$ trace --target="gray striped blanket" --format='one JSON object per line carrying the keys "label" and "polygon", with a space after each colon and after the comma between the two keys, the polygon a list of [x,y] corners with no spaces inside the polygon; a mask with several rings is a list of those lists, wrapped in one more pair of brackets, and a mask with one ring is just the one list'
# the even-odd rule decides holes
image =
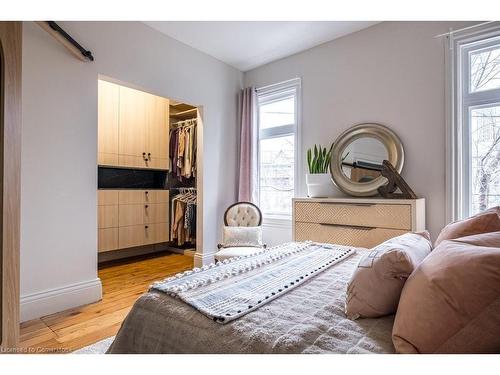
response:
{"label": "gray striped blanket", "polygon": [[355,253],[355,249],[343,246],[308,242],[292,242],[263,250],[255,254],[226,260],[222,262],[187,271],[153,284],[151,288],[167,293],[172,296],[180,299],[215,321],[224,324],[240,317],[258,308],[298,286],[325,270]]}

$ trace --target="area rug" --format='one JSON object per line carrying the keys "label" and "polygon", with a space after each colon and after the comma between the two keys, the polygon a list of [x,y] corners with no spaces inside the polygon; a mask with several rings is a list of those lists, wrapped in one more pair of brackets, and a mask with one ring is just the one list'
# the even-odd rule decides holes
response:
{"label": "area rug", "polygon": [[110,337],[93,344],[72,352],[72,354],[105,354],[105,353],[113,341],[115,337],[116,336],[111,336],[113,337]]}

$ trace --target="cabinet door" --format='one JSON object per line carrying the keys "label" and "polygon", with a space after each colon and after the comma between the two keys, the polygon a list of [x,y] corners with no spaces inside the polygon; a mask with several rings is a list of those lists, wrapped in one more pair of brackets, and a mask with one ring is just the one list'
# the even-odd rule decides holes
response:
{"label": "cabinet door", "polygon": [[148,136],[147,145],[148,167],[158,169],[168,169],[169,127],[169,100],[164,98],[149,94],[147,94],[147,128]]}
{"label": "cabinet door", "polygon": [[[119,132],[119,155],[133,157],[134,165],[129,165],[135,167],[144,159],[142,154],[147,154],[147,132],[146,99],[148,94],[136,90],[121,86],[120,91],[119,119],[120,123]],[[146,166],[144,162],[144,167]]]}
{"label": "cabinet door", "polygon": [[109,228],[118,227],[119,218],[118,211],[119,213],[118,205],[103,205],[98,207],[98,228],[100,229],[105,228]]}
{"label": "cabinet door", "polygon": [[143,204],[133,204],[129,205],[119,205],[119,227],[127,226],[143,224],[144,223],[145,205]]}
{"label": "cabinet door", "polygon": [[147,225],[134,225],[136,226],[119,227],[119,238],[118,236],[119,243],[119,248],[121,249],[145,245],[146,243],[146,233],[148,230]]}
{"label": "cabinet door", "polygon": [[98,229],[98,252],[102,252],[114,250],[118,249],[118,234],[119,228],[107,228],[103,229]]}
{"label": "cabinet door", "polygon": [[133,190],[123,190],[119,191],[119,204],[122,205],[137,204],[141,204],[151,202],[149,197],[153,192],[149,190]]}
{"label": "cabinet door", "polygon": [[155,203],[151,204],[144,204],[144,223],[168,223],[169,216],[168,207],[168,203]]}
{"label": "cabinet door", "polygon": [[169,240],[169,227],[167,223],[158,223],[154,224],[150,224],[146,225],[145,236],[145,244],[152,244],[166,242]]}
{"label": "cabinet door", "polygon": [[118,162],[118,146],[119,124],[119,85],[100,80],[98,82],[98,165],[116,165]]}
{"label": "cabinet door", "polygon": [[119,201],[119,190],[109,190],[101,189],[103,190],[98,190],[98,205],[118,205]]}

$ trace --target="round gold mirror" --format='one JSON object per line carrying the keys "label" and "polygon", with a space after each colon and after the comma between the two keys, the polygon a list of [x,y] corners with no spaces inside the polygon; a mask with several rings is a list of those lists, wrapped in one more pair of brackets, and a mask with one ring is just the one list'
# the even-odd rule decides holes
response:
{"label": "round gold mirror", "polygon": [[372,123],[363,123],[355,126],[343,132],[335,142],[330,163],[330,168],[333,181],[343,192],[355,196],[372,196],[378,193],[377,189],[387,183],[387,179],[381,175],[382,164],[383,160],[388,160],[400,174],[402,170],[404,162],[404,152],[402,143],[395,133],[383,125]]}

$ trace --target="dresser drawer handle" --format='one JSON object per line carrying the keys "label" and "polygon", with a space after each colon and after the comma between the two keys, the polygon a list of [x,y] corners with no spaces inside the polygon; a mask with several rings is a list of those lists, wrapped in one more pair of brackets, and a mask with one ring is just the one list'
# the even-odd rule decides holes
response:
{"label": "dresser drawer handle", "polygon": [[328,223],[319,223],[320,225],[325,226],[332,226],[349,228],[362,230],[369,231],[375,229],[374,227],[361,226],[351,225],[336,224]]}
{"label": "dresser drawer handle", "polygon": [[371,207],[376,205],[376,203],[352,203],[344,202],[346,203],[340,202],[320,202],[321,205],[339,205],[356,206],[367,207]]}

